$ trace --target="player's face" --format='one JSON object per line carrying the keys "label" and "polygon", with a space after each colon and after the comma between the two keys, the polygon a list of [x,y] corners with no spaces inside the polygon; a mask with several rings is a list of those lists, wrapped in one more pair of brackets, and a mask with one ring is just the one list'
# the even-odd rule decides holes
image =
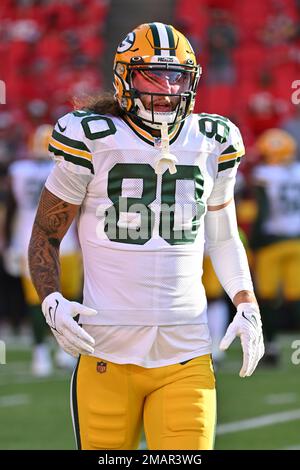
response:
{"label": "player's face", "polygon": [[167,96],[171,94],[179,94],[189,90],[190,80],[190,75],[186,72],[167,70],[141,70],[137,71],[133,71],[132,80],[133,87],[141,93],[140,99],[147,110],[151,110],[151,96],[143,94],[143,92],[153,93],[157,93],[161,94],[166,93],[166,95],[154,95],[153,97],[154,111],[159,112],[170,112],[174,111],[179,102],[180,98],[179,96]]}

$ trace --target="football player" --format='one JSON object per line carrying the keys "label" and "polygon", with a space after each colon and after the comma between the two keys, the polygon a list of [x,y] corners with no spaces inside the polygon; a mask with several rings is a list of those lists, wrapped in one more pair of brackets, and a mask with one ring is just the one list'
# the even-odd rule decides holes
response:
{"label": "football player", "polygon": [[[127,35],[117,48],[114,65],[115,95],[101,97],[87,108],[70,113],[57,121],[49,147],[57,164],[48,179],[42,194],[33,229],[29,252],[31,275],[41,299],[43,313],[59,344],[79,359],[72,381],[72,408],[78,447],[84,449],[135,449],[138,445],[143,420],[148,449],[209,449],[213,447],[216,412],[215,382],[211,359],[211,343],[207,325],[205,293],[201,281],[205,230],[210,255],[221,283],[237,308],[237,313],[221,343],[223,349],[227,349],[236,336],[240,336],[244,355],[240,377],[251,376],[263,352],[261,321],[244,250],[238,235],[233,197],[234,182],[239,160],[245,151],[238,128],[227,119],[217,115],[193,114],[196,90],[201,71],[190,44],[185,37],[171,26],[160,23],[148,23],[138,27]],[[68,226],[78,213],[78,227],[84,262],[84,305],[72,303],[60,294],[59,273],[59,245]],[[79,325],[72,318],[79,313]]]}
{"label": "football player", "polygon": [[300,163],[295,160],[297,147],[295,139],[284,130],[275,128],[268,130],[261,134],[256,143],[262,162],[254,169],[253,178],[258,212],[254,223],[251,244],[255,252],[255,268],[256,286],[265,325],[266,354],[263,361],[271,365],[277,365],[280,357],[277,341],[277,335],[280,322],[279,313],[279,304],[284,302],[284,310],[289,317],[290,321],[299,326],[300,318],[300,175]]}
{"label": "football player", "polygon": [[[6,241],[9,247],[8,252],[16,250],[17,257],[20,261],[20,269],[25,298],[30,316],[34,340],[32,362],[32,374],[38,377],[49,376],[52,372],[52,361],[49,346],[47,342],[48,331],[41,313],[40,300],[30,278],[27,256],[29,242],[40,194],[46,180],[54,165],[53,161],[49,158],[48,147],[52,131],[52,126],[48,124],[42,124],[36,128],[29,139],[28,148],[29,158],[15,161],[9,168],[11,198],[14,202],[14,210],[7,211],[6,220],[6,225],[11,227],[10,234],[10,239]],[[72,299],[78,299],[80,295],[81,281],[81,262],[75,225],[74,223],[63,240],[61,252],[62,280],[62,287],[65,295]],[[59,348],[56,357],[58,365],[64,367],[71,367],[72,358]]]}

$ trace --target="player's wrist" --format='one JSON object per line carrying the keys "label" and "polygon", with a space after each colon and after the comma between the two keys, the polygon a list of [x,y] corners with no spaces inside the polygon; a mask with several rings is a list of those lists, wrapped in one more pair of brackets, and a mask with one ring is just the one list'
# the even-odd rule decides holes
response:
{"label": "player's wrist", "polygon": [[249,289],[242,288],[244,289],[241,289],[234,295],[232,300],[237,309],[239,304],[245,303],[253,303],[257,304],[257,302],[253,289]]}

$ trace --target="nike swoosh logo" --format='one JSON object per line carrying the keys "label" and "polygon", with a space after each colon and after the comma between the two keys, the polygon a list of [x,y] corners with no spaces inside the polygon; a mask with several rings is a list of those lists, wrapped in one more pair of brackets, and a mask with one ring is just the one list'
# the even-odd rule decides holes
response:
{"label": "nike swoosh logo", "polygon": [[56,313],[59,303],[60,302],[56,299],[55,298],[56,304],[56,306],[54,312],[53,319],[52,316],[52,312],[53,308],[54,307],[50,306],[48,311],[50,319],[54,329],[56,330],[56,326],[55,322],[56,318]]}
{"label": "nike swoosh logo", "polygon": [[244,312],[242,312],[242,317],[249,321],[252,325],[256,328],[258,325],[256,317],[252,314],[250,318],[250,319],[245,316]]}
{"label": "nike swoosh logo", "polygon": [[192,359],[188,360],[185,361],[179,363],[182,365],[184,365],[192,360]]}
{"label": "nike swoosh logo", "polygon": [[58,120],[57,124],[59,128],[60,131],[63,132],[65,131],[67,126],[63,127],[62,127],[59,122]]}

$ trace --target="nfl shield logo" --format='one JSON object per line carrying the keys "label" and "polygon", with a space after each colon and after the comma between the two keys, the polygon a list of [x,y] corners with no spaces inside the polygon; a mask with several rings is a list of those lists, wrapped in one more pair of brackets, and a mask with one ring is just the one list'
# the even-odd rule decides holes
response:
{"label": "nfl shield logo", "polygon": [[97,366],[96,368],[97,372],[102,373],[106,372],[107,365],[108,364],[102,361],[101,362],[97,362]]}
{"label": "nfl shield logo", "polygon": [[159,137],[155,137],[154,142],[154,146],[155,148],[159,148],[159,150],[162,146],[161,138]]}

